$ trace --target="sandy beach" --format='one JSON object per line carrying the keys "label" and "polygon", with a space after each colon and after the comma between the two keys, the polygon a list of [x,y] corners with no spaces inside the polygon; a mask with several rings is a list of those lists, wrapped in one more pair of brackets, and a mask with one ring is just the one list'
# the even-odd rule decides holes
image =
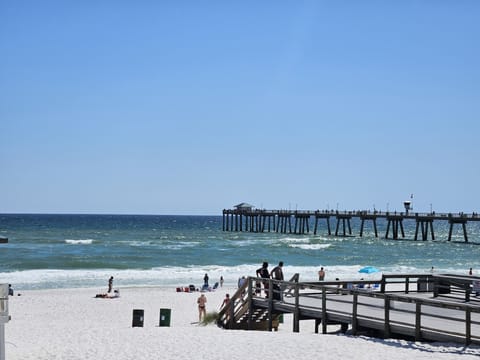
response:
{"label": "sandy beach", "polygon": [[[7,360],[48,359],[187,359],[263,359],[270,358],[285,359],[295,357],[307,359],[339,359],[355,355],[355,359],[403,359],[407,358],[424,359],[476,359],[480,354],[480,347],[465,347],[460,344],[439,344],[417,343],[391,339],[386,340],[335,334],[333,326],[329,335],[315,334],[313,321],[301,321],[299,333],[292,333],[292,316],[285,316],[285,323],[281,324],[278,332],[236,331],[223,330],[214,325],[203,326],[197,324],[198,318],[196,300],[200,293],[177,293],[174,288],[144,287],[140,288],[120,288],[121,297],[116,299],[103,299],[93,297],[98,293],[102,293],[106,289],[72,289],[20,291],[21,296],[10,297],[9,303],[12,320],[6,324],[6,356]],[[213,292],[207,292],[207,312],[218,311],[226,293],[233,293],[235,289],[225,287]],[[160,308],[172,309],[170,327],[159,327]],[[144,327],[132,327],[133,309],[144,309]]]}

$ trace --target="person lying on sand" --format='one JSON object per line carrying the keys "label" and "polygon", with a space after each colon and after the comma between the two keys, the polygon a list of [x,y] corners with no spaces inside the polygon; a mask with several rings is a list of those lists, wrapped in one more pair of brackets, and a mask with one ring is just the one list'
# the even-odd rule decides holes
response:
{"label": "person lying on sand", "polygon": [[113,295],[107,294],[109,293],[103,294],[96,294],[95,298],[119,298],[120,296],[119,290],[114,290],[114,294]]}

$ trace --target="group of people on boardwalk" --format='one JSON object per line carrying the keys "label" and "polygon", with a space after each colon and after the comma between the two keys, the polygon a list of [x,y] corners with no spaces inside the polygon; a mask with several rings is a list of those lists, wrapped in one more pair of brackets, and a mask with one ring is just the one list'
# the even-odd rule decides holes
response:
{"label": "group of people on boardwalk", "polygon": [[[282,269],[284,264],[281,260],[275,268],[269,272],[268,267],[269,266],[268,262],[264,261],[261,268],[256,270],[256,277],[267,279],[284,280],[283,269]],[[268,298],[269,294],[269,281],[257,281],[256,286],[256,292],[258,295],[261,291],[261,286],[263,282],[263,285],[266,297]],[[280,299],[281,295],[280,287],[275,283],[273,287],[274,298]]]}

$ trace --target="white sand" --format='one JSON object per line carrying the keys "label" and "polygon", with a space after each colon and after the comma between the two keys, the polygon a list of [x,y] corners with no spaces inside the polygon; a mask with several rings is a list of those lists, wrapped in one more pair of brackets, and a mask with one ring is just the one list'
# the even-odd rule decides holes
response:
{"label": "white sand", "polygon": [[[11,297],[9,303],[12,320],[6,324],[6,360],[73,359],[177,359],[284,359],[382,359],[397,360],[409,358],[422,359],[479,359],[480,347],[466,348],[459,344],[439,344],[417,343],[391,339],[384,340],[333,334],[323,335],[314,333],[313,321],[300,322],[300,333],[292,333],[291,316],[285,316],[285,323],[281,324],[278,332],[240,331],[222,330],[215,325],[201,326],[191,323],[198,320],[196,300],[200,293],[177,293],[173,288],[126,288],[121,290],[121,297],[117,299],[97,299],[93,297],[101,289],[76,289],[23,291],[21,296]],[[226,292],[233,293],[233,289],[223,289],[206,293],[208,300],[207,312],[218,310]],[[159,327],[159,308],[171,308],[171,327]],[[132,327],[132,309],[145,309],[144,327]]]}

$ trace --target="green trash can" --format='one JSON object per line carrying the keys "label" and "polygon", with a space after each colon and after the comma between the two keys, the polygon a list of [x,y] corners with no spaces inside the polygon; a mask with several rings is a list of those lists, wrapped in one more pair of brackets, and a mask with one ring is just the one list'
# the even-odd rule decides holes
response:
{"label": "green trash can", "polygon": [[160,311],[160,319],[159,326],[162,327],[168,327],[170,326],[171,316],[171,309],[167,309],[161,308]]}
{"label": "green trash can", "polygon": [[144,310],[142,309],[135,309],[134,308],[133,313],[132,327],[143,327],[144,319]]}

